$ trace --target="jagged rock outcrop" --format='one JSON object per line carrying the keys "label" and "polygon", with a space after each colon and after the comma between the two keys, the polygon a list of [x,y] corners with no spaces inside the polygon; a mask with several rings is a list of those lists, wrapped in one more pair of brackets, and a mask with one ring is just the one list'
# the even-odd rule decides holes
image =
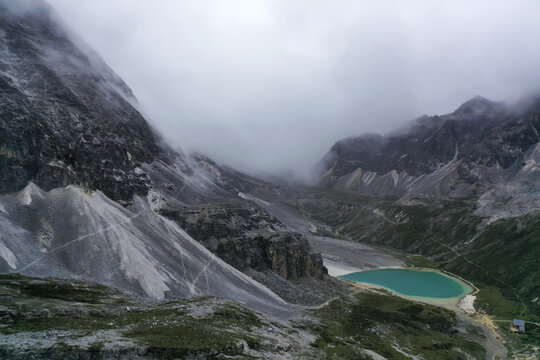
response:
{"label": "jagged rock outcrop", "polygon": [[320,279],[327,273],[323,265],[321,254],[315,252],[310,248],[306,239],[299,234],[289,233],[275,233],[270,234],[230,239],[220,242],[216,248],[215,253],[228,263],[239,269],[243,270],[249,267],[259,271],[263,271],[272,270],[284,279],[291,279],[296,280],[302,277],[308,276]]}
{"label": "jagged rock outcrop", "polygon": [[219,203],[179,208],[172,208],[164,207],[158,210],[160,214],[176,221],[187,232],[202,242],[211,246],[212,240],[236,237],[242,236],[247,233],[255,233],[260,231],[267,232],[284,231],[285,227],[275,218],[271,216],[266,212],[255,207],[248,207],[245,203],[238,201],[232,201],[228,203]]}
{"label": "jagged rock outcrop", "polygon": [[481,193],[493,185],[513,176],[523,165],[528,151],[540,141],[540,108],[537,101],[523,101],[513,106],[509,106],[479,97],[475,97],[464,104],[451,114],[430,117],[426,116],[416,119],[410,127],[385,136],[377,135],[367,135],[341,140],[334,145],[323,161],[324,172],[320,180],[321,185],[379,195],[390,195],[400,197],[407,195],[429,195],[462,197]]}
{"label": "jagged rock outcrop", "polygon": [[228,204],[193,207],[180,209],[162,208],[158,212],[168,218],[172,219],[183,228],[192,236],[200,241],[211,251],[229,264],[240,270],[244,271],[248,268],[263,272],[269,270],[273,271],[283,278],[296,280],[302,277],[308,276],[320,279],[326,274],[321,255],[312,250],[305,237],[299,234],[288,232],[285,226],[276,219],[263,210],[253,207],[245,207],[241,202],[233,205]]}
{"label": "jagged rock outcrop", "polygon": [[268,238],[268,245],[266,251],[266,256],[271,260],[270,264],[270,268],[284,278],[289,279],[296,279],[308,275],[317,278],[321,278],[326,272],[322,260],[321,255],[311,250],[306,239],[300,235],[296,234],[273,235]]}

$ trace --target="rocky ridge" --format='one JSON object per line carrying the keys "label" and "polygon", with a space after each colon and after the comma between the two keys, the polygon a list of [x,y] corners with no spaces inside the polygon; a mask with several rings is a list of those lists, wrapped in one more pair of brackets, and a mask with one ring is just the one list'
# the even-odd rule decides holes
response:
{"label": "rocky ridge", "polygon": [[158,212],[168,218],[173,219],[192,236],[197,239],[215,254],[239,270],[250,268],[263,272],[269,270],[273,271],[283,278],[297,280],[302,277],[309,276],[319,279],[325,274],[321,256],[310,248],[306,238],[299,234],[290,231],[275,218],[271,216],[263,210],[255,207],[247,208],[240,203],[233,205],[229,203],[221,206],[214,204],[210,206],[192,207],[185,209],[172,209],[162,208]]}
{"label": "rocky ridge", "polygon": [[[521,184],[519,193],[524,194],[535,190],[535,171],[527,170],[538,167],[535,149],[540,139],[540,108],[537,100],[525,99],[512,106],[494,102],[477,96],[462,105],[452,113],[440,116],[425,116],[415,120],[410,127],[387,135],[366,135],[341,140],[334,145],[323,161],[324,172],[319,181],[322,186],[376,195],[388,195],[396,197],[429,196],[443,196],[459,198],[481,195],[496,186],[501,189],[503,184]],[[506,191],[505,196],[515,196],[510,192]]]}

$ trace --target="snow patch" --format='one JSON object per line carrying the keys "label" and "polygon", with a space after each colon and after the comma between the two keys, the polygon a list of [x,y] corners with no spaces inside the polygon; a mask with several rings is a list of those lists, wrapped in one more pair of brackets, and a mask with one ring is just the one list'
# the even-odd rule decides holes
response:
{"label": "snow patch", "polygon": [[534,148],[532,153],[530,157],[525,161],[525,165],[522,167],[521,171],[526,172],[540,171],[540,167],[538,163],[538,159],[540,159],[540,143],[538,143]]}
{"label": "snow patch", "polygon": [[377,174],[376,172],[368,171],[366,171],[363,176],[363,178],[362,178],[365,185],[369,185],[376,176]]}
{"label": "snow patch", "polygon": [[32,199],[30,194],[25,188],[21,194],[21,202],[23,205],[27,205],[27,206],[31,205],[32,201]]}
{"label": "snow patch", "polygon": [[365,349],[363,349],[360,351],[367,355],[373,360],[387,360],[387,358],[378,354],[371,350]]}
{"label": "snow patch", "polygon": [[55,159],[55,161],[51,161],[48,163],[46,164],[52,167],[65,168],[66,166],[64,162],[60,160],[56,161]]}
{"label": "snow patch", "polygon": [[147,199],[150,206],[153,211],[161,209],[165,203],[166,203],[165,198],[161,193],[152,189],[148,192]]}

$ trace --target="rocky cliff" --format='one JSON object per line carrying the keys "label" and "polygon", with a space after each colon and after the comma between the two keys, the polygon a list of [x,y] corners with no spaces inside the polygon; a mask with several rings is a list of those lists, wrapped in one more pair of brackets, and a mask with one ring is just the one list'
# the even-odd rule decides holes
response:
{"label": "rocky cliff", "polygon": [[163,208],[159,210],[160,214],[174,220],[192,236],[200,241],[215,254],[232,266],[243,271],[249,268],[262,272],[270,270],[276,273],[283,278],[296,280],[306,276],[321,279],[326,272],[323,265],[321,255],[311,249],[306,238],[300,234],[288,231],[283,224],[263,210],[255,207],[247,207],[242,203],[238,202],[234,204],[216,204],[180,209]]}

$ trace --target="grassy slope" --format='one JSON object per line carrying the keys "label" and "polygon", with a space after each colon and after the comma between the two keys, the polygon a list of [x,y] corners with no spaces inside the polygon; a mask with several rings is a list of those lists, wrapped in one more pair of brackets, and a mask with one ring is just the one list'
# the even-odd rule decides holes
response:
{"label": "grassy slope", "polygon": [[[408,258],[408,262],[416,265],[444,268],[474,282],[481,290],[477,301],[488,313],[503,319],[517,317],[532,321],[540,321],[540,301],[534,301],[540,294],[540,215],[532,214],[513,219],[500,220],[488,225],[480,218],[473,215],[475,200],[452,200],[424,201],[415,205],[399,205],[392,199],[382,199],[328,190],[313,190],[298,202],[303,212],[318,221],[331,226],[336,235],[421,255]],[[534,344],[540,344],[540,336],[531,328],[530,335],[521,339]]]}
{"label": "grassy slope", "polygon": [[[393,359],[405,358],[396,348],[431,359],[457,359],[463,350],[473,358],[483,358],[483,349],[475,344],[460,338],[451,331],[454,318],[452,313],[426,305],[416,304],[396,297],[365,293],[353,296],[346,295],[319,310],[311,310],[312,314],[301,322],[284,327],[232,302],[213,298],[204,298],[153,304],[133,298],[104,286],[80,282],[30,278],[18,275],[0,275],[0,336],[32,334],[32,338],[54,339],[55,333],[63,334],[52,349],[25,349],[31,353],[16,354],[11,346],[0,344],[0,357],[5,358],[75,358],[90,355],[94,358],[113,355],[104,353],[111,345],[108,335],[81,347],[73,345],[70,341],[90,337],[102,331],[112,331],[135,346],[145,349],[145,356],[159,358],[175,358],[198,355],[208,358],[220,358],[224,355],[232,355],[236,358],[249,358],[253,357],[238,349],[243,340],[253,349],[267,353],[284,344],[276,331],[286,335],[286,341],[296,340],[300,333],[310,332],[316,339],[311,347],[294,347],[288,350],[292,357],[358,359],[363,356],[359,349],[369,349]],[[129,347],[126,351],[140,351]]]}
{"label": "grassy slope", "polygon": [[[14,334],[28,332],[68,331],[71,338],[84,337],[103,330],[115,330],[124,338],[149,349],[146,353],[159,357],[176,357],[191,354],[232,354],[236,352],[240,342],[244,340],[253,348],[258,347],[260,338],[252,333],[252,329],[267,326],[256,314],[245,308],[227,301],[212,302],[213,298],[203,298],[191,300],[183,300],[157,304],[145,303],[104,286],[79,282],[71,282],[49,279],[35,279],[17,275],[0,275],[0,334]],[[198,306],[211,309],[202,318],[193,316],[190,311]],[[102,343],[91,344],[91,350],[96,351],[103,347]],[[9,349],[0,349],[0,355],[7,356]]]}

